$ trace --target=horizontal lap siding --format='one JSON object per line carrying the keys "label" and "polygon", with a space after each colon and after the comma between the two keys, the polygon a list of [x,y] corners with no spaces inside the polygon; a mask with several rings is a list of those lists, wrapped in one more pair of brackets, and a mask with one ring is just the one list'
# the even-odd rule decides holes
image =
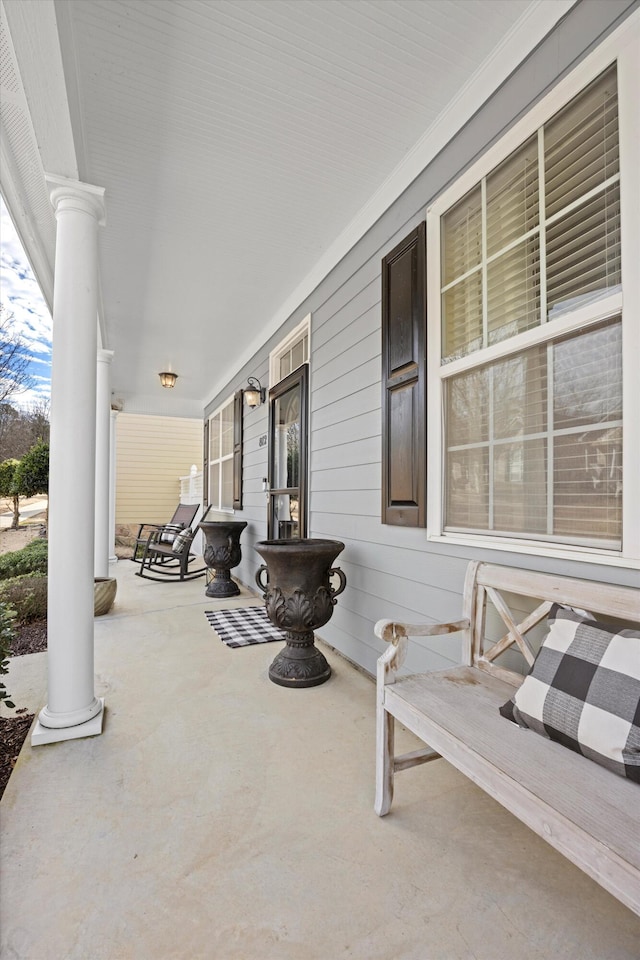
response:
{"label": "horizontal lap siding", "polygon": [[[322,284],[320,303],[308,305],[312,312],[310,535],[342,539],[346,547],[337,562],[346,572],[348,584],[328,624],[320,630],[321,637],[372,673],[381,648],[372,631],[378,618],[433,622],[458,619],[461,614],[463,582],[468,561],[475,559],[614,582],[632,583],[633,572],[593,565],[429,542],[426,530],[381,525],[381,260],[423,219],[426,206],[507,124],[556,78],[564,66],[557,61],[558,44],[565,53],[567,66],[580,55],[607,25],[595,26],[584,9],[577,9],[517,73],[508,89],[503,89],[432,163],[333,273],[334,287]],[[406,665],[408,671],[438,669],[460,661],[460,638],[454,635],[438,638],[415,638]],[[625,9],[623,3],[609,10],[612,20]],[[490,616],[489,628],[500,636],[501,626]],[[606,12],[600,7],[597,15],[606,21]]]}
{"label": "horizontal lap siding", "polygon": [[[460,592],[466,566],[466,561],[432,563],[425,549],[425,531],[384,526],[381,522],[381,259],[385,250],[377,246],[347,280],[312,315],[311,409],[310,436],[310,535],[340,539],[346,547],[336,562],[346,573],[348,588],[340,597],[331,620],[319,632],[321,638],[372,674],[382,647],[374,635],[375,620],[385,617],[432,621],[456,619],[460,616]],[[413,647],[406,667],[411,670],[444,668],[460,661],[461,646],[459,637],[422,638]],[[419,220],[419,212],[412,222],[402,224],[383,246],[391,249]]]}
{"label": "horizontal lap siding", "polygon": [[[232,571],[232,575],[253,590],[257,590],[255,583],[255,574],[262,561],[254,549],[255,543],[267,538],[267,505],[263,482],[268,473],[266,444],[260,445],[261,438],[267,437],[268,429],[268,401],[253,410],[244,405],[243,444],[243,510],[235,512],[235,519],[248,522],[241,536],[242,562]],[[264,347],[260,360],[247,375],[255,376],[264,387],[269,385],[268,366],[268,350]],[[246,386],[246,375],[243,381],[237,384],[236,389]]]}
{"label": "horizontal lap siding", "polygon": [[[606,31],[629,6],[622,0],[612,0],[608,5],[578,4],[503,87],[455,137],[284,324],[280,332],[259,348],[253,359],[227,388],[227,394],[245,384],[247,375],[257,375],[265,384],[269,351],[310,311],[311,317],[309,501],[309,536],[340,539],[346,546],[336,562],[347,574],[347,588],[338,600],[331,620],[319,630],[317,635],[372,674],[382,647],[372,631],[377,618],[433,622],[460,618],[465,571],[469,560],[474,559],[610,582],[633,583],[637,573],[618,569],[427,541],[427,530],[381,524],[381,259],[424,219],[426,206],[451,181]],[[267,471],[267,447],[258,447],[259,436],[267,432],[267,405],[245,415],[244,472],[244,510],[235,515],[249,522],[243,537],[243,561],[234,573],[250,586],[260,560],[252,546],[266,535],[266,503],[261,482]],[[460,662],[460,637],[419,638],[411,645],[406,667],[410,671],[436,669]]]}
{"label": "horizontal lap siding", "polygon": [[202,469],[202,444],[203,428],[201,420],[172,417],[160,417],[120,413],[116,421],[116,525],[129,525],[144,522],[166,522],[173,514],[180,498],[180,477],[189,475],[192,464]]}

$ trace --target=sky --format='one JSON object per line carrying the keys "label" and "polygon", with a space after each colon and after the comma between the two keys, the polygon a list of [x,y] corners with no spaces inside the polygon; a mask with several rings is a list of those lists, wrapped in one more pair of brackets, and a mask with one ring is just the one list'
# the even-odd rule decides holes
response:
{"label": "sky", "polygon": [[0,302],[14,317],[13,323],[25,342],[30,359],[29,373],[34,382],[33,388],[13,397],[12,405],[23,408],[50,396],[52,319],[2,198],[0,196]]}

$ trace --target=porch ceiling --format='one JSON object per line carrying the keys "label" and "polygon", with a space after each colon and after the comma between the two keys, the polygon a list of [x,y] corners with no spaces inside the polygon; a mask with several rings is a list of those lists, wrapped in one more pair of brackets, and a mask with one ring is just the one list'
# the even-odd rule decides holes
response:
{"label": "porch ceiling", "polygon": [[[412,180],[428,157],[478,105],[573,2],[470,0],[80,0],[4,0],[43,171],[71,175],[106,188],[107,223],[100,233],[101,325],[104,346],[114,350],[113,387],[128,411],[195,415],[310,292],[318,281]],[[2,185],[45,290],[52,256],[36,256],[52,242],[52,219],[39,214],[35,241],[15,213],[20,200]],[[71,123],[54,122],[36,107],[56,80],[55,69],[44,61],[54,35],[63,103],[54,109]],[[161,389],[156,373],[169,367],[180,375],[175,391]],[[49,41],[37,50],[28,21],[32,15]],[[20,176],[14,177],[13,192],[20,193]],[[78,170],[68,171],[70,153]]]}

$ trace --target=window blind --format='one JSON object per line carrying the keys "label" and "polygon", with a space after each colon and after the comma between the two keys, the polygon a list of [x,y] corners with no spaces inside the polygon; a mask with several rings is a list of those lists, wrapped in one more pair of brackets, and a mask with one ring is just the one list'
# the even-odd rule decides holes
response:
{"label": "window blind", "polygon": [[453,530],[480,530],[508,535],[619,546],[621,538],[622,450],[622,391],[621,322],[616,320],[582,333],[538,346],[500,361],[446,380],[447,528]]}
{"label": "window blind", "polygon": [[[620,317],[561,338],[545,337],[545,342],[492,363],[481,363],[449,377],[443,369],[445,414],[445,529],[620,548],[622,533],[622,350]],[[616,73],[614,64],[443,215],[441,227],[442,259],[442,364],[467,355],[553,320],[617,289],[621,285],[620,198]]]}
{"label": "window blind", "polygon": [[616,77],[612,66],[442,217],[442,358],[445,363],[536,326],[583,302],[600,297],[620,286],[620,199]]}
{"label": "window blind", "polygon": [[234,501],[234,486],[233,482],[234,462],[234,400],[232,400],[209,419],[209,502],[215,509],[232,510]]}

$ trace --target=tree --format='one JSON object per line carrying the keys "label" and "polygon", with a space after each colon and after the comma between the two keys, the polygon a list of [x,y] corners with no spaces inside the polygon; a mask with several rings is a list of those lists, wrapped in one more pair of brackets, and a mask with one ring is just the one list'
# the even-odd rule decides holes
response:
{"label": "tree", "polygon": [[0,403],[5,403],[15,395],[33,386],[33,380],[28,372],[30,361],[25,342],[15,327],[15,317],[0,303]]}
{"label": "tree", "polygon": [[18,495],[29,498],[39,494],[48,493],[49,467],[49,444],[39,440],[21,460],[15,470],[14,479],[14,488]]}
{"label": "tree", "polygon": [[17,529],[19,522],[19,496],[15,491],[14,485],[16,468],[20,462],[15,459],[8,459],[0,463],[0,496],[12,499],[13,503],[13,517],[11,529]]}
{"label": "tree", "polygon": [[49,441],[49,400],[43,397],[38,399],[25,408],[19,408],[9,403],[0,403],[0,455],[4,459],[21,459],[33,446],[38,440]]}

